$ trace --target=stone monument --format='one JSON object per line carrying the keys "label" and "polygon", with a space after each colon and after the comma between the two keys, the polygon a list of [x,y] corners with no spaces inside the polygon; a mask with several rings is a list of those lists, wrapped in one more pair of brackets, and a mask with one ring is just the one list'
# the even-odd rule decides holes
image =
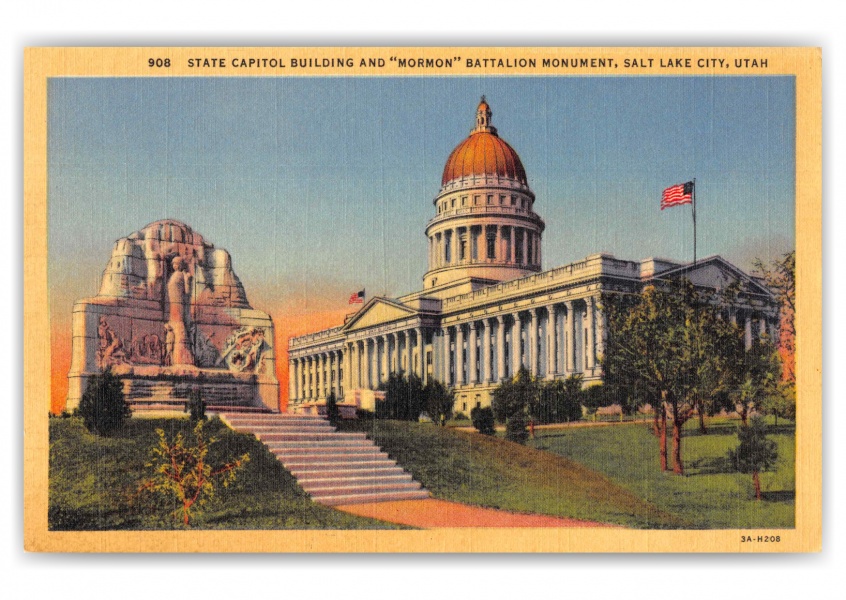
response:
{"label": "stone monument", "polygon": [[134,409],[182,409],[189,392],[198,388],[209,405],[262,407],[278,411],[278,384],[275,371],[273,323],[269,315],[250,307],[242,284],[232,269],[230,254],[206,241],[186,224],[173,220],[161,220],[117,241],[105,270],[97,297],[76,301],[73,312],[73,340],[67,409],[76,409],[86,386],[87,378],[108,368],[122,379],[125,392]]}

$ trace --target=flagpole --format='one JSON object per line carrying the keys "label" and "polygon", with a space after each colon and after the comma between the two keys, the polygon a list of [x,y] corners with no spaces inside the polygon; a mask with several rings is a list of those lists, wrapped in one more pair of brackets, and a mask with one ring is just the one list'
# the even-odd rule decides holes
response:
{"label": "flagpole", "polygon": [[696,178],[693,178],[693,196],[692,207],[693,229],[693,266],[696,267],[697,259],[697,253],[696,230]]}

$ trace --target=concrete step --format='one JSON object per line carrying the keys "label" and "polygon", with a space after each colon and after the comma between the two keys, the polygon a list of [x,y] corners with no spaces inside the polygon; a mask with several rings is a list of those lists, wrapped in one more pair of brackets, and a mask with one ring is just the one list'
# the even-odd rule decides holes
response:
{"label": "concrete step", "polygon": [[327,470],[347,467],[352,468],[369,468],[374,469],[384,467],[388,468],[396,466],[396,462],[386,458],[381,458],[377,459],[357,461],[340,460],[336,461],[330,460],[316,461],[304,461],[299,459],[288,461],[283,461],[284,466],[292,472],[296,471],[298,472]]}
{"label": "concrete step", "polygon": [[302,426],[292,425],[273,425],[252,427],[238,424],[232,424],[236,430],[252,433],[256,435],[271,433],[289,433],[293,434],[302,433],[330,433],[335,432],[335,428],[328,425],[319,424]]}
{"label": "concrete step", "polygon": [[355,494],[328,496],[318,498],[314,498],[314,501],[327,506],[350,504],[355,504],[381,502],[406,500],[421,499],[425,499],[429,498],[429,493],[424,490],[411,490],[409,491],[387,492],[379,492],[360,494]]}
{"label": "concrete step", "polygon": [[331,445],[323,443],[318,443],[296,447],[278,447],[267,444],[268,448],[275,454],[289,456],[316,454],[340,454],[342,453],[351,455],[368,454],[381,451],[378,447],[367,441],[364,443],[353,445]]}
{"label": "concrete step", "polygon": [[339,484],[333,487],[305,490],[317,501],[323,497],[359,494],[369,494],[412,491],[420,490],[421,486],[419,482],[412,481],[407,483],[395,483],[379,484],[375,483],[353,484]]}
{"label": "concrete step", "polygon": [[388,459],[388,453],[377,451],[366,453],[355,454],[349,453],[329,453],[295,454],[292,455],[277,451],[272,453],[278,457],[285,465],[294,464],[319,463],[325,464],[332,463],[353,463],[370,462]]}
{"label": "concrete step", "polygon": [[378,468],[357,466],[340,466],[336,465],[331,468],[320,469],[300,468],[293,468],[287,469],[297,478],[330,478],[361,477],[375,477],[395,475],[400,475],[406,473],[400,466],[385,466]]}
{"label": "concrete step", "polygon": [[264,442],[278,442],[293,441],[316,442],[331,440],[363,440],[367,438],[364,433],[338,433],[334,432],[318,433],[298,433],[262,433],[255,436]]}
{"label": "concrete step", "polygon": [[412,476],[406,472],[400,475],[356,477],[314,478],[303,477],[298,479],[298,482],[305,491],[332,487],[339,485],[350,485],[366,483],[380,484],[403,483],[413,482]]}
{"label": "concrete step", "polygon": [[340,449],[369,448],[375,447],[372,441],[365,439],[338,440],[329,438],[318,441],[299,440],[287,441],[264,441],[265,445],[270,449],[298,449],[321,448],[336,448]]}

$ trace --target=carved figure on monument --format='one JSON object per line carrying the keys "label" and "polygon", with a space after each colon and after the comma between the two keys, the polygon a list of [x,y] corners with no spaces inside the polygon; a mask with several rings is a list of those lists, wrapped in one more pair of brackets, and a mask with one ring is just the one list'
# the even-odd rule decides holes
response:
{"label": "carved figure on monument", "polygon": [[109,325],[105,317],[101,316],[99,320],[98,331],[99,348],[98,359],[98,365],[100,369],[104,369],[110,366],[124,364],[127,362],[122,342]]}
{"label": "carved figure on monument", "polygon": [[194,359],[188,335],[188,323],[190,318],[191,288],[192,279],[186,268],[185,261],[177,255],[172,262],[173,272],[168,281],[167,288],[169,307],[169,319],[168,324],[172,329],[174,340],[174,346],[171,358],[171,365],[194,365]]}
{"label": "carved figure on monument", "polygon": [[222,358],[230,370],[237,372],[260,372],[262,353],[269,346],[265,340],[265,334],[263,328],[249,327],[244,327],[233,332],[225,342]]}
{"label": "carved figure on monument", "polygon": [[233,270],[231,256],[225,249],[217,248],[183,222],[167,219],[154,222],[114,243],[97,296],[77,301],[74,306],[72,359],[67,406],[71,410],[77,406],[89,378],[108,366],[121,378],[134,409],[140,409],[144,401],[159,407],[173,403],[175,410],[181,410],[187,385],[200,385],[207,397],[226,397],[227,401],[278,410],[278,382],[276,378],[274,350],[268,340],[273,340],[273,323],[269,315],[250,306],[243,285]]}
{"label": "carved figure on monument", "polygon": [[172,360],[175,343],[175,338],[173,328],[168,324],[164,325],[165,333],[165,349],[163,357],[163,365],[168,366],[173,365]]}

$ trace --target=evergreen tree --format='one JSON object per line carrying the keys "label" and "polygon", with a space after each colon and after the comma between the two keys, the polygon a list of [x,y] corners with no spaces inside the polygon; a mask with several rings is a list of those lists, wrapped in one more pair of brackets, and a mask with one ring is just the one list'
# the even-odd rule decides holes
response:
{"label": "evergreen tree", "polygon": [[122,427],[125,420],[131,416],[131,409],[125,400],[122,381],[112,373],[111,368],[107,368],[104,372],[98,375],[94,375],[89,378],[78,408],[78,413],[83,419],[84,426],[92,433],[99,435],[109,435]]}
{"label": "evergreen tree", "polygon": [[454,405],[454,394],[438,380],[430,379],[423,390],[424,404],[426,411],[435,423],[443,423],[451,417]]}
{"label": "evergreen tree", "polygon": [[341,420],[340,411],[338,407],[337,400],[334,390],[330,392],[330,393],[326,401],[326,413],[327,419],[332,426],[337,426]]}
{"label": "evergreen tree", "polygon": [[528,437],[528,432],[526,428],[527,416],[535,410],[539,400],[541,387],[534,377],[522,366],[513,380],[504,382],[493,391],[492,410],[497,421],[506,423],[506,439],[520,443],[524,443]]}
{"label": "evergreen tree", "polygon": [[482,407],[474,407],[471,411],[471,418],[473,425],[480,434],[495,436],[495,420],[493,412],[490,407],[480,408]]}
{"label": "evergreen tree", "polygon": [[778,455],[776,442],[767,438],[766,427],[761,417],[755,416],[751,418],[748,426],[741,426],[738,431],[739,444],[737,448],[729,451],[729,461],[736,470],[742,473],[752,475],[755,492],[756,500],[761,500],[761,489],[759,473],[774,468]]}

